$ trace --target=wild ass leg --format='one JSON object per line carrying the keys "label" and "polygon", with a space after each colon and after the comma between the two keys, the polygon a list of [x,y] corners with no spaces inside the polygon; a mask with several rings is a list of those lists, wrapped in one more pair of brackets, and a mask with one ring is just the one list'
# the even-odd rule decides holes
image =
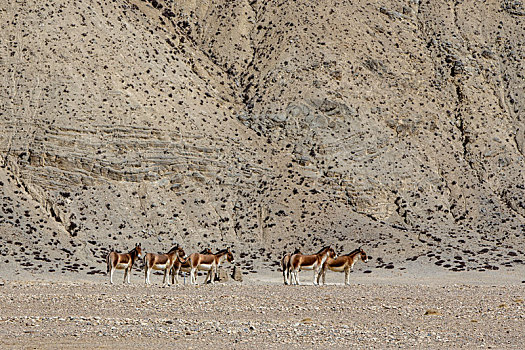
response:
{"label": "wild ass leg", "polygon": [[204,281],[204,284],[207,284],[208,280],[209,280],[211,284],[214,284],[213,277],[212,278],[213,274],[213,268],[211,268],[208,272]]}
{"label": "wild ass leg", "polygon": [[300,281],[298,275],[299,269],[298,269],[294,271],[295,273],[295,275],[296,285],[300,285]]}
{"label": "wild ass leg", "polygon": [[290,284],[292,285],[296,284],[295,281],[295,277],[294,270],[290,268]]}
{"label": "wild ass leg", "polygon": [[[182,268],[177,268],[179,269],[175,269],[173,270],[174,278],[175,282],[174,283],[178,284],[178,280],[181,269]],[[173,281],[172,282],[173,284]]]}
{"label": "wild ass leg", "polygon": [[150,286],[152,284],[151,281],[151,275],[152,269],[148,267],[147,276],[147,282]]}
{"label": "wild ass leg", "polygon": [[317,277],[317,283],[320,284],[321,284],[321,279],[322,277],[322,282],[323,286],[325,284],[325,280],[326,268],[322,268],[320,272]]}
{"label": "wild ass leg", "polygon": [[113,284],[113,273],[115,269],[112,267],[110,269],[110,284]]}
{"label": "wild ass leg", "polygon": [[196,284],[196,278],[195,274],[196,274],[195,268],[191,268],[190,273],[190,284]]}
{"label": "wild ass leg", "polygon": [[313,271],[313,283],[314,285],[318,285],[318,282],[317,281],[319,273],[318,272],[318,268],[314,268]]}
{"label": "wild ass leg", "polygon": [[214,271],[213,278],[212,276],[213,284],[214,282],[219,280],[218,267],[220,266],[215,266]]}
{"label": "wild ass leg", "polygon": [[350,283],[350,277],[349,279],[350,273],[350,269],[348,268],[346,269],[345,270],[345,285],[349,285]]}
{"label": "wild ass leg", "polygon": [[168,273],[169,269],[167,267],[164,271],[163,286],[166,285],[166,280],[167,282],[167,286],[170,286],[169,278]]}
{"label": "wild ass leg", "polygon": [[130,278],[132,270],[132,266],[130,266],[130,267],[126,269],[127,275],[127,283],[130,284]]}
{"label": "wild ass leg", "polygon": [[218,277],[218,266],[216,265],[212,267],[211,271],[213,271],[210,277],[212,285],[213,284],[215,284],[215,281]]}
{"label": "wild ass leg", "polygon": [[172,280],[172,284],[178,284],[178,280],[179,274],[180,269],[173,268]]}
{"label": "wild ass leg", "polygon": [[290,270],[288,266],[283,266],[283,277],[284,283],[285,285],[289,285],[291,283],[290,278]]}
{"label": "wild ass leg", "polygon": [[150,272],[151,272],[147,264],[147,262],[145,266],[144,265],[145,271],[145,284],[147,285],[151,284],[150,281]]}
{"label": "wild ass leg", "polygon": [[287,274],[288,282],[291,286],[293,283],[293,278],[292,271],[292,267],[289,265],[287,269]]}
{"label": "wild ass leg", "polygon": [[286,284],[289,285],[291,284],[291,281],[290,270],[288,267],[285,272]]}

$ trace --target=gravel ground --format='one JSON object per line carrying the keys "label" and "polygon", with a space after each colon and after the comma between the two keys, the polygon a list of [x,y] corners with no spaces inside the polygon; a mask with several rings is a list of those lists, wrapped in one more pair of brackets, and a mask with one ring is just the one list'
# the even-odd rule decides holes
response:
{"label": "gravel ground", "polygon": [[525,290],[521,285],[492,286],[488,285],[414,285],[356,284],[347,288],[341,285],[313,286],[284,286],[279,284],[233,283],[195,286],[183,285],[162,288],[158,285],[146,287],[136,281],[130,285],[109,285],[104,282],[82,281],[7,281],[0,284],[0,348],[90,348],[166,346],[189,349],[213,344],[220,347],[249,348],[317,348],[321,346],[332,348],[438,348],[520,348],[525,341],[522,329],[525,324],[524,302]]}

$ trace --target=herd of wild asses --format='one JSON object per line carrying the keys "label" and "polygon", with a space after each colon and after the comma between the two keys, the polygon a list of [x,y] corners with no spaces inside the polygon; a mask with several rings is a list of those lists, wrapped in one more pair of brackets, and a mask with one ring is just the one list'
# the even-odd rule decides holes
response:
{"label": "herd of wild asses", "polygon": [[[108,254],[106,260],[108,273],[110,277],[110,283],[113,284],[113,274],[116,269],[125,269],[124,282],[130,283],[130,276],[133,265],[137,259],[143,258],[145,277],[145,284],[151,284],[150,278],[151,270],[164,271],[163,286],[170,285],[170,279],[168,274],[171,274],[171,284],[178,283],[178,276],[181,271],[190,273],[190,284],[196,284],[197,271],[208,271],[204,283],[214,283],[218,269],[225,260],[230,263],[234,262],[233,253],[229,247],[212,254],[211,249],[206,249],[199,253],[193,253],[186,257],[186,253],[180,245],[175,245],[171,250],[164,254],[147,253],[143,256],[141,244],[137,244],[129,253],[120,253],[113,251]],[[313,270],[313,285],[319,285],[322,277],[322,284],[325,284],[326,269],[336,272],[345,272],[345,285],[349,284],[349,273],[359,258],[364,262],[368,261],[367,255],[361,247],[345,255],[338,256],[332,247],[321,248],[316,254],[305,255],[298,251],[292,254],[285,253],[281,260],[284,285],[300,284],[298,272],[302,270]]]}

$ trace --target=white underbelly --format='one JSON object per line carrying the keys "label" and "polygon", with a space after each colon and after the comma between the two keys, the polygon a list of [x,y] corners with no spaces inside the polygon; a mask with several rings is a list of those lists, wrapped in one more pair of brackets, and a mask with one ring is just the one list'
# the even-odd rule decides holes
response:
{"label": "white underbelly", "polygon": [[317,266],[315,265],[303,265],[299,268],[302,270],[312,270]]}
{"label": "white underbelly", "polygon": [[118,269],[126,269],[128,266],[128,264],[127,264],[120,263],[116,265],[115,268]]}
{"label": "white underbelly", "polygon": [[340,267],[329,267],[330,270],[336,272],[344,272],[345,268],[344,270],[344,266]]}
{"label": "white underbelly", "polygon": [[211,264],[200,264],[197,269],[200,271],[207,271],[211,270],[213,265]]}
{"label": "white underbelly", "polygon": [[167,266],[167,264],[155,264],[152,268],[155,270],[165,270]]}

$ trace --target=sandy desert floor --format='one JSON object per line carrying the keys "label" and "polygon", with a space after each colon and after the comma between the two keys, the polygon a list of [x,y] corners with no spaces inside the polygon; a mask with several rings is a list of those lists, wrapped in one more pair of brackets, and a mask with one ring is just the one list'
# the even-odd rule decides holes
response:
{"label": "sandy desert floor", "polygon": [[10,279],[4,273],[0,288],[0,347],[36,349],[57,348],[97,348],[124,347],[143,348],[158,346],[173,348],[194,349],[213,344],[223,348],[344,348],[353,347],[361,349],[396,348],[521,348],[525,341],[523,330],[525,323],[525,271],[518,269],[504,271],[464,274],[443,272],[413,265],[404,272],[382,271],[369,274],[357,271],[352,274],[352,286],[342,286],[343,274],[329,274],[326,286],[312,286],[310,271],[302,273],[303,286],[283,286],[278,271],[263,272],[246,276],[243,283],[231,281],[219,284],[194,286],[181,284],[167,288],[161,288],[161,275],[152,276],[154,285],[145,288],[142,275],[134,271],[131,285],[122,285],[122,272],[115,275],[116,285],[109,285],[106,276],[65,275],[59,278],[49,275],[19,275]]}

